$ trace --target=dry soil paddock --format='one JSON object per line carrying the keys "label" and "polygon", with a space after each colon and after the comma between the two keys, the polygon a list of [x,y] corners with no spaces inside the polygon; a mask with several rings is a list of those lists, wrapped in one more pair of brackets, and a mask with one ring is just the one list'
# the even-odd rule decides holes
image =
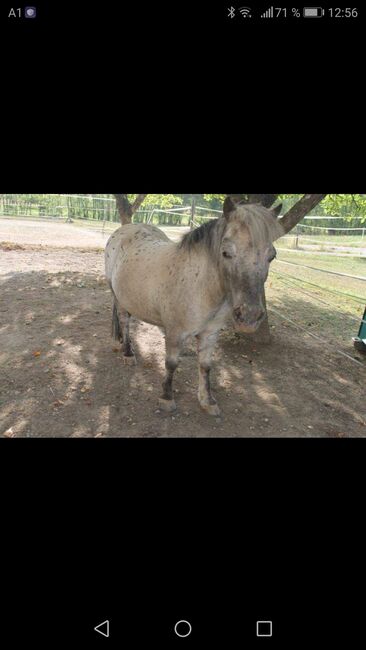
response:
{"label": "dry soil paddock", "polygon": [[196,398],[197,382],[197,361],[191,349],[185,352],[175,379],[177,411],[173,416],[160,412],[157,405],[164,368],[164,337],[158,328],[134,321],[132,331],[138,362],[136,368],[123,366],[120,349],[110,338],[111,298],[103,276],[103,247],[108,236],[69,224],[0,220],[0,302],[0,435],[10,437],[101,437],[116,436],[171,437],[310,436],[333,437],[362,436],[366,434],[364,389],[365,369],[323,347],[316,340],[300,336],[297,330],[272,315],[273,337],[272,345],[260,347],[238,338],[231,330],[223,332],[215,356],[213,387],[223,413],[221,418],[212,418],[201,412]]}

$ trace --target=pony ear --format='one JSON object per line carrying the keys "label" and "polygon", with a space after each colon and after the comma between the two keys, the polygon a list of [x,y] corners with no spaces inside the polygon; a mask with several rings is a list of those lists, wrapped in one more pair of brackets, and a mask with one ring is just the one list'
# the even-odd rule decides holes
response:
{"label": "pony ear", "polygon": [[275,219],[277,219],[281,212],[282,208],[282,203],[278,205],[270,210],[270,211]]}
{"label": "pony ear", "polygon": [[223,206],[223,214],[225,218],[225,219],[229,219],[230,214],[235,210],[236,206],[236,204],[232,197],[228,196],[225,200]]}

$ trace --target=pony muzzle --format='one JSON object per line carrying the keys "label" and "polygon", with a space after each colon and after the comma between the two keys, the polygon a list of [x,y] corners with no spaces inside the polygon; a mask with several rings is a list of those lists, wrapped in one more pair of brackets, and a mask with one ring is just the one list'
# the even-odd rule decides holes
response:
{"label": "pony muzzle", "polygon": [[251,308],[251,309],[240,307],[238,307],[233,310],[233,317],[235,328],[236,329],[245,333],[254,333],[259,327],[263,321],[265,317],[265,310],[261,307]]}

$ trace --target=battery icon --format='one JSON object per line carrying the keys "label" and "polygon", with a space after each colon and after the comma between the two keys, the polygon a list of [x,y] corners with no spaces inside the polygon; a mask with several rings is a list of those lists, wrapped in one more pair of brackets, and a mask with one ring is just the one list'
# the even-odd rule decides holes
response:
{"label": "battery icon", "polygon": [[324,15],[324,11],[325,10],[320,7],[305,7],[303,10],[303,17],[321,17]]}

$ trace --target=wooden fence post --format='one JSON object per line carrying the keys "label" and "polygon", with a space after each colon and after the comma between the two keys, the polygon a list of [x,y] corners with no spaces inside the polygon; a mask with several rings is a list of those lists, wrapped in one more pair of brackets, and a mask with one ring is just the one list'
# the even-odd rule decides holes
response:
{"label": "wooden fence post", "polygon": [[194,227],[194,221],[196,209],[196,200],[194,196],[192,194],[191,212],[191,217],[190,228],[193,229]]}

